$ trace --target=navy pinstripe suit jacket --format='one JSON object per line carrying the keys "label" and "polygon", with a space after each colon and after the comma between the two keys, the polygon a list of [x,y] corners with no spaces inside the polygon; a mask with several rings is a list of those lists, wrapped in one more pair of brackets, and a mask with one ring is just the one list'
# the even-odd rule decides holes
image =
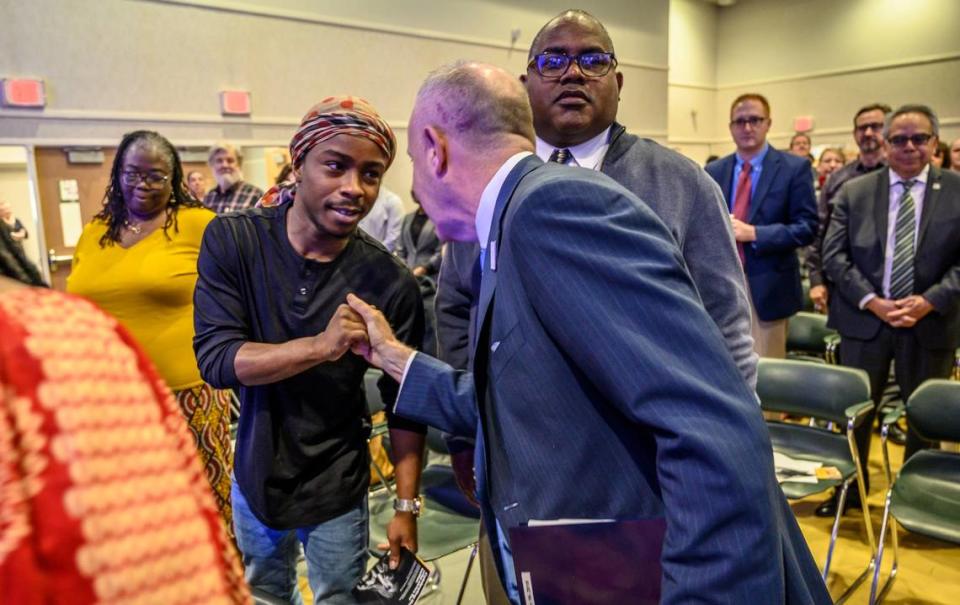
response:
{"label": "navy pinstripe suit jacket", "polygon": [[396,412],[454,434],[477,434],[477,480],[484,516],[494,516],[505,529],[534,519],[575,518],[667,518],[663,556],[662,603],[831,603],[829,596],[774,476],[771,447],[755,396],[739,373],[717,327],[702,306],[677,247],[665,226],[646,205],[606,176],[589,170],[545,164],[533,155],[516,166],[500,192],[490,239],[498,242],[497,269],[485,268],[477,314],[482,329],[475,345],[475,367],[485,369],[481,380],[419,353],[411,364],[398,397]]}

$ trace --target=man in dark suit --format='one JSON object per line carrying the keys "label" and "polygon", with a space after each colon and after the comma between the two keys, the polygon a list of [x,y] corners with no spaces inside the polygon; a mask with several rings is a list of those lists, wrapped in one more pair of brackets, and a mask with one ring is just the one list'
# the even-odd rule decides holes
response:
{"label": "man in dark suit", "polygon": [[809,161],[772,148],[765,139],[771,124],[769,103],[761,94],[749,93],[738,97],[731,106],[730,130],[738,151],[708,165],[706,170],[720,186],[728,203],[730,218],[747,279],[752,308],[752,330],[757,353],[762,357],[784,357],[786,352],[787,319],[802,308],[803,298],[797,249],[812,242],[817,228],[817,211]]}
{"label": "man in dark suit", "polygon": [[[939,125],[935,113],[924,105],[905,105],[890,114],[883,129],[889,169],[876,171],[845,184],[838,193],[823,245],[824,269],[836,292],[830,298],[829,324],[841,333],[840,363],[864,369],[869,373],[874,404],[879,404],[892,362],[904,402],[925,379],[948,377],[960,338],[960,175],[931,166],[929,160],[938,142]],[[867,465],[873,417],[857,430],[856,439],[863,467]],[[926,445],[912,430],[908,430],[905,458]]]}
{"label": "man in dark suit", "polygon": [[404,216],[399,237],[394,254],[410,268],[419,285],[423,299],[425,321],[422,351],[431,355],[436,355],[437,345],[435,303],[437,274],[440,268],[442,255],[442,245],[434,226],[420,206],[415,194],[411,191],[414,202],[418,205],[416,210]]}
{"label": "man in dark suit", "polygon": [[642,201],[608,177],[591,170],[545,164],[535,156],[530,108],[523,87],[504,70],[484,64],[461,63],[435,71],[421,87],[410,122],[408,151],[414,162],[414,189],[443,239],[480,242],[483,262],[472,373],[460,372],[395,340],[380,312],[350,295],[347,303],[364,318],[370,341],[356,350],[402,383],[395,412],[455,434],[477,433],[478,494],[492,543],[498,544],[498,566],[513,602],[519,602],[509,554],[509,530],[533,519],[582,518],[616,520],[665,517],[667,530],[663,548],[662,603],[701,602],[830,603],[829,595],[774,477],[771,446],[753,392],[736,367],[718,328],[705,310],[676,243],[666,226]]}

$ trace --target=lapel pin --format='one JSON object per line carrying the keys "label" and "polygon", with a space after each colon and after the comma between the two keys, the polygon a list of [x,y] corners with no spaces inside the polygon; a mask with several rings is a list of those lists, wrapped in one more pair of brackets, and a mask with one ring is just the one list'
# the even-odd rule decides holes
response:
{"label": "lapel pin", "polygon": [[492,271],[497,271],[497,240],[491,241],[489,246],[490,262],[490,267]]}
{"label": "lapel pin", "polygon": [[935,181],[932,186],[932,189],[936,191],[941,189],[941,185],[939,181]]}

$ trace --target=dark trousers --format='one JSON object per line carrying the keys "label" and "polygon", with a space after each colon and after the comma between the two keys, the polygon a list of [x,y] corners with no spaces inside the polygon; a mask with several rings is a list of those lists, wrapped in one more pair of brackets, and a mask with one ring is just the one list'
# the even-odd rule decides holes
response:
{"label": "dark trousers", "polygon": [[[844,337],[840,349],[840,359],[841,365],[863,369],[868,373],[874,407],[869,416],[854,432],[864,474],[865,487],[869,491],[869,473],[867,467],[873,423],[889,376],[891,360],[895,363],[895,376],[904,403],[922,382],[930,378],[949,378],[951,372],[955,354],[954,350],[929,350],[920,345],[912,328],[895,328],[884,325],[872,340],[860,340]],[[904,456],[904,461],[917,451],[933,445],[919,437],[909,426],[908,435]]]}

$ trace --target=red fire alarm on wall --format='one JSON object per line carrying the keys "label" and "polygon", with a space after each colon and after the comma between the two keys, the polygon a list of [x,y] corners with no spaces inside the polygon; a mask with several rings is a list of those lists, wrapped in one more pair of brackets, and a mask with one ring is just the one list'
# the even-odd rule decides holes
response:
{"label": "red fire alarm on wall", "polygon": [[2,94],[0,94],[0,102],[4,107],[27,108],[43,108],[45,104],[45,94],[43,81],[38,79],[14,78],[4,78],[2,82]]}
{"label": "red fire alarm on wall", "polygon": [[250,92],[244,91],[228,90],[230,91],[221,91],[220,95],[221,111],[223,115],[248,116],[251,112]]}

